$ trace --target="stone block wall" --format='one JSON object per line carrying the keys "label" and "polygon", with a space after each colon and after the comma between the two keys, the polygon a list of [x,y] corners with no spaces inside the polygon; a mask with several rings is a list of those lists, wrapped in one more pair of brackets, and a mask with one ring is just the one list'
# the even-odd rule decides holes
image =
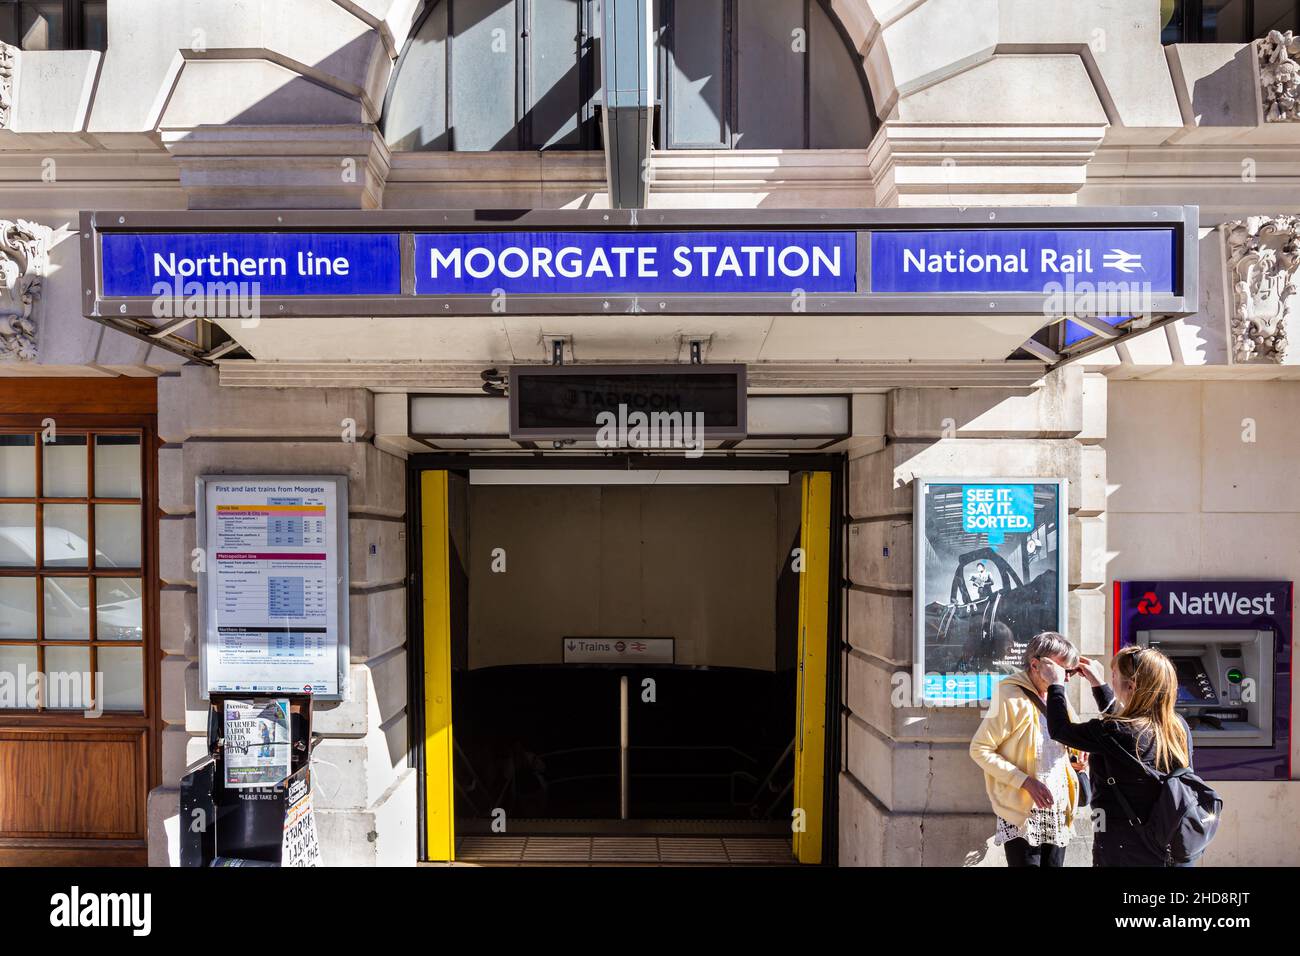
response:
{"label": "stone block wall", "polygon": [[218,387],[216,370],[190,365],[159,380],[159,456],[161,617],[162,781],[149,798],[150,862],[158,866],[178,861],[178,783],[187,765],[205,753],[206,702],[199,697],[197,574],[191,567],[196,535],[195,478],[207,474],[341,474],[349,476],[350,692],[348,701],[316,704],[313,729],[324,737],[313,758],[317,820],[325,865],[414,864],[416,852],[416,772],[408,763],[405,483],[405,462],[373,446],[373,396],[364,389],[243,389]]}
{"label": "stone block wall", "polygon": [[[966,753],[982,713],[977,707],[912,708],[910,693],[897,700],[897,675],[910,675],[913,661],[913,478],[918,476],[991,477],[1064,477],[1069,479],[1069,636],[1088,655],[1105,653],[1105,451],[1105,380],[1072,367],[1053,372],[1036,388],[897,389],[889,393],[886,447],[849,461],[845,619],[846,653],[843,706],[843,763],[840,781],[840,865],[1002,865],[1002,853],[991,845],[994,823],[979,770]],[[1088,840],[1080,838],[1069,855],[1074,864],[1088,861]],[[1076,706],[1086,708],[1074,686]]]}

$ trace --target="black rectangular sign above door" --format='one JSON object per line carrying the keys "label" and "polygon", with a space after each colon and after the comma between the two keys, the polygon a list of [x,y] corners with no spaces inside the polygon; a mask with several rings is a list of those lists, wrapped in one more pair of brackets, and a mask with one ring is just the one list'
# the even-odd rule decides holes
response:
{"label": "black rectangular sign above door", "polygon": [[560,366],[512,367],[509,375],[510,437],[517,440],[596,441],[615,447],[653,447],[667,434],[687,432],[713,440],[743,438],[746,433],[746,377],[744,365],[612,366]]}

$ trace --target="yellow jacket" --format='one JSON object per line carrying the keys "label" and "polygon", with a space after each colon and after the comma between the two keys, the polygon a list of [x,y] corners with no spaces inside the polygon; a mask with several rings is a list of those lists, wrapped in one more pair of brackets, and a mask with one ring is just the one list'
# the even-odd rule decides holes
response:
{"label": "yellow jacket", "polygon": [[[984,772],[986,788],[994,811],[999,817],[1020,828],[1024,827],[1033,805],[1032,799],[1021,787],[1026,778],[1036,771],[1040,735],[1038,729],[1038,710],[1026,694],[1038,695],[1026,673],[1018,672],[1003,679],[998,686],[988,712],[976,731],[969,748],[970,756]],[[1079,786],[1073,767],[1067,768],[1069,803],[1066,809],[1067,824],[1072,825],[1079,795]]]}

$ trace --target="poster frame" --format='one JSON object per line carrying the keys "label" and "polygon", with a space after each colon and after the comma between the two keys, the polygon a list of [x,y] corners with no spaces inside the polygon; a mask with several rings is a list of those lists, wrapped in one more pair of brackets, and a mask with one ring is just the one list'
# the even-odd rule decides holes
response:
{"label": "poster frame", "polygon": [[1058,602],[1056,630],[1070,639],[1068,598],[1070,570],[1069,565],[1069,479],[1057,476],[1038,477],[1028,476],[926,476],[913,477],[913,661],[912,668],[913,700],[919,706],[957,706],[974,703],[982,698],[952,699],[926,696],[926,623],[925,614],[927,583],[925,564],[926,518],[925,497],[930,485],[1027,484],[1057,486],[1057,598]]}
{"label": "poster frame", "polygon": [[[206,701],[214,690],[209,686],[208,667],[209,632],[213,622],[209,604],[210,599],[209,576],[213,572],[206,558],[209,535],[206,488],[209,482],[249,482],[280,483],[309,482],[335,485],[336,604],[337,613],[336,660],[338,693],[332,694],[312,694],[315,701],[345,701],[349,699],[350,632],[349,525],[348,477],[343,475],[281,474],[204,474],[195,477],[196,548],[205,556],[203,569],[196,572],[198,588],[198,650],[200,674],[200,698]],[[282,692],[248,691],[252,694],[274,696]],[[216,693],[244,693],[240,691],[221,691]]]}

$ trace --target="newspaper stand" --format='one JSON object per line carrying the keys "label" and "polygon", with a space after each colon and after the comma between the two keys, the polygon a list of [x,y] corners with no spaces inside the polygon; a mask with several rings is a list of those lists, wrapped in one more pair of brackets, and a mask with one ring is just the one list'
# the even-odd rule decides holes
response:
{"label": "newspaper stand", "polygon": [[[186,867],[217,866],[308,866],[320,863],[312,808],[311,755],[315,742],[311,732],[312,695],[305,693],[252,694],[212,692],[209,702],[207,740],[209,754],[189,767],[180,784],[180,863]],[[224,717],[226,700],[268,701],[276,699],[288,699],[291,758],[289,776],[274,786],[247,788],[227,787],[224,760]]]}

